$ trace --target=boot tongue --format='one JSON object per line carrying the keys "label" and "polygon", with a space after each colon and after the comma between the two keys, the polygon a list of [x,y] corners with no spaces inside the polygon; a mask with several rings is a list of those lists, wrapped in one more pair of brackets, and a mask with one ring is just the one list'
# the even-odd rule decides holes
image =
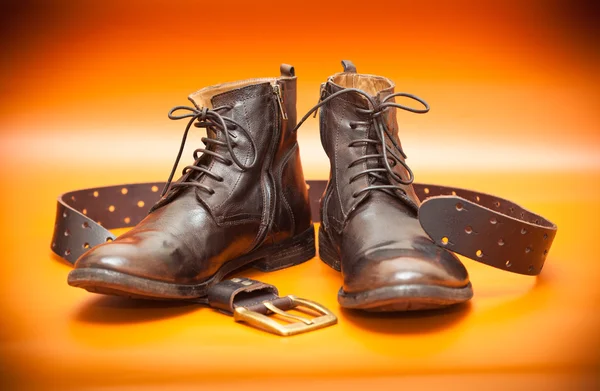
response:
{"label": "boot tongue", "polygon": [[[206,108],[211,109],[215,108],[212,102],[212,99],[215,94],[214,87],[207,87],[193,93],[188,96],[188,100],[190,100],[197,109]],[[215,152],[223,154],[227,149],[226,147],[220,146],[214,144],[210,144],[205,147],[202,144],[202,147]],[[198,165],[206,167],[210,165],[211,156],[207,154],[202,154]],[[209,128],[203,128],[206,132],[206,137],[209,139],[221,139],[224,137],[218,137],[218,133]],[[198,172],[192,174],[191,178],[197,181],[202,174]]]}
{"label": "boot tongue", "polygon": [[188,99],[193,103],[195,107],[199,109],[205,107],[211,109],[213,108],[212,102],[212,98],[214,95],[213,89],[211,87],[207,87],[193,93],[188,96]]}
{"label": "boot tongue", "polygon": [[[402,146],[399,136],[396,115],[396,110],[390,109],[381,119],[385,122],[389,132],[392,136],[398,145]],[[420,204],[419,200],[412,185],[402,185],[397,183],[389,177],[388,173],[383,174],[390,179],[385,182],[375,178],[372,179],[372,185],[382,185],[393,184],[401,186],[406,192],[406,197],[416,205]],[[377,103],[381,103],[388,96],[394,93],[393,87],[378,92],[373,98]],[[367,154],[381,154],[383,149],[382,144],[373,144],[367,146]],[[367,163],[367,168],[376,168],[385,167],[384,162],[374,159],[370,159]],[[408,179],[408,175],[399,163],[391,169],[404,179]],[[396,155],[401,156],[395,149],[387,134],[384,134],[384,141]],[[371,126],[369,135],[368,137],[375,140],[379,140],[375,127]]]}

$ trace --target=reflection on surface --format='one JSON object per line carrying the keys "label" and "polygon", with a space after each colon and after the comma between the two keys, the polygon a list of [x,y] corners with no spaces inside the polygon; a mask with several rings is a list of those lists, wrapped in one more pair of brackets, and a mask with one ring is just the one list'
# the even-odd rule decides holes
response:
{"label": "reflection on surface", "polygon": [[342,313],[345,319],[354,323],[359,327],[382,333],[395,334],[416,334],[429,333],[441,331],[458,323],[471,312],[471,303],[467,302],[437,310],[413,311],[401,313],[381,313],[342,309]]}
{"label": "reflection on surface", "polygon": [[90,297],[81,305],[74,318],[78,322],[104,324],[113,324],[134,323],[156,321],[172,317],[184,315],[189,312],[197,310],[200,306],[192,302],[176,301],[159,301],[139,299],[132,299],[124,297],[100,295],[94,295],[90,294]]}

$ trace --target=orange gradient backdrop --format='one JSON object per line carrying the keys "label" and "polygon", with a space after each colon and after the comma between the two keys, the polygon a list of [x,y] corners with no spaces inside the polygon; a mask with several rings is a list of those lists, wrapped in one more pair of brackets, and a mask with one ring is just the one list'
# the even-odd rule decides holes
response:
{"label": "orange gradient backdrop", "polygon": [[[284,378],[355,388],[401,382],[432,387],[467,384],[475,387],[512,381],[538,388],[574,384],[586,387],[597,384],[600,314],[599,259],[594,248],[600,215],[600,63],[598,9],[595,1],[312,1],[78,1],[26,1],[1,4],[0,115],[0,234],[4,250],[0,276],[0,304],[4,314],[0,330],[0,385],[54,388],[110,386],[134,389],[155,384],[187,387],[203,379],[220,386],[260,388],[266,375],[274,375],[269,384],[292,387]],[[277,75],[280,62],[294,64],[298,78],[298,112],[300,116],[317,102],[320,83],[341,70],[340,59],[352,59],[360,72],[383,75],[395,81],[398,90],[413,93],[427,100],[433,109],[425,116],[399,113],[401,137],[417,180],[474,188],[510,198],[558,223],[560,230],[546,268],[538,281],[505,274],[466,260],[477,293],[471,306],[438,314],[374,317],[341,311],[334,298],[341,279],[316,259],[296,268],[267,275],[253,272],[252,276],[277,284],[281,292],[298,294],[326,304],[341,318],[338,327],[284,341],[232,323],[229,318],[193,306],[137,304],[98,297],[66,286],[68,267],[49,253],[55,196],[75,188],[166,179],[179,142],[183,124],[166,119],[170,107],[185,103],[188,94],[207,85],[246,78]],[[320,146],[316,119],[309,120],[299,132],[306,177],[327,179],[329,164]],[[189,158],[201,134],[192,135],[185,157]]]}

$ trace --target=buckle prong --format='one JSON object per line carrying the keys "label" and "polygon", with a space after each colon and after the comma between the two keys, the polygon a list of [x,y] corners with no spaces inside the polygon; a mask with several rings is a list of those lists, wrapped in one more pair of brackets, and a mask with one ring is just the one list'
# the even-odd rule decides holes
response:
{"label": "buckle prong", "polygon": [[313,324],[312,320],[296,315],[288,313],[280,309],[269,302],[264,302],[263,305],[272,312],[277,314],[283,317],[300,321],[308,325]]}

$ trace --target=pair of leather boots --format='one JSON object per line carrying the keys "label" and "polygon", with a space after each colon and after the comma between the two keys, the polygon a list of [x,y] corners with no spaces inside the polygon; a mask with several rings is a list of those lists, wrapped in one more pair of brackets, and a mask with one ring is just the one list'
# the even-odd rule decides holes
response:
{"label": "pair of leather boots", "polygon": [[[455,255],[435,244],[423,230],[417,218],[420,202],[412,185],[413,175],[406,163],[398,132],[396,108],[424,114],[429,109],[426,103],[412,95],[394,93],[394,82],[384,77],[358,73],[350,61],[343,61],[343,72],[330,76],[322,86],[319,103],[299,122],[296,113],[296,78],[293,66],[281,65],[281,77],[244,80],[205,88],[189,95],[192,107],[178,106],[171,110],[168,117],[188,121],[178,155],[162,197],[139,224],[113,241],[95,247],[80,257],[68,278],[68,284],[94,292],[157,299],[195,299],[206,296],[208,288],[231,273],[250,265],[262,271],[278,270],[308,261],[315,256],[315,235],[307,189],[300,159],[297,131],[303,121],[320,108],[320,133],[322,144],[330,161],[330,177],[320,205],[321,223],[318,234],[320,260],[343,274],[343,285],[337,296],[341,307],[374,311],[397,311],[436,308],[467,301],[473,296],[467,271]],[[205,147],[194,150],[194,162],[184,168],[181,178],[173,182],[173,176],[182,154],[187,135],[192,127],[206,128]],[[424,107],[416,109],[396,103],[395,97],[417,100]]]}

